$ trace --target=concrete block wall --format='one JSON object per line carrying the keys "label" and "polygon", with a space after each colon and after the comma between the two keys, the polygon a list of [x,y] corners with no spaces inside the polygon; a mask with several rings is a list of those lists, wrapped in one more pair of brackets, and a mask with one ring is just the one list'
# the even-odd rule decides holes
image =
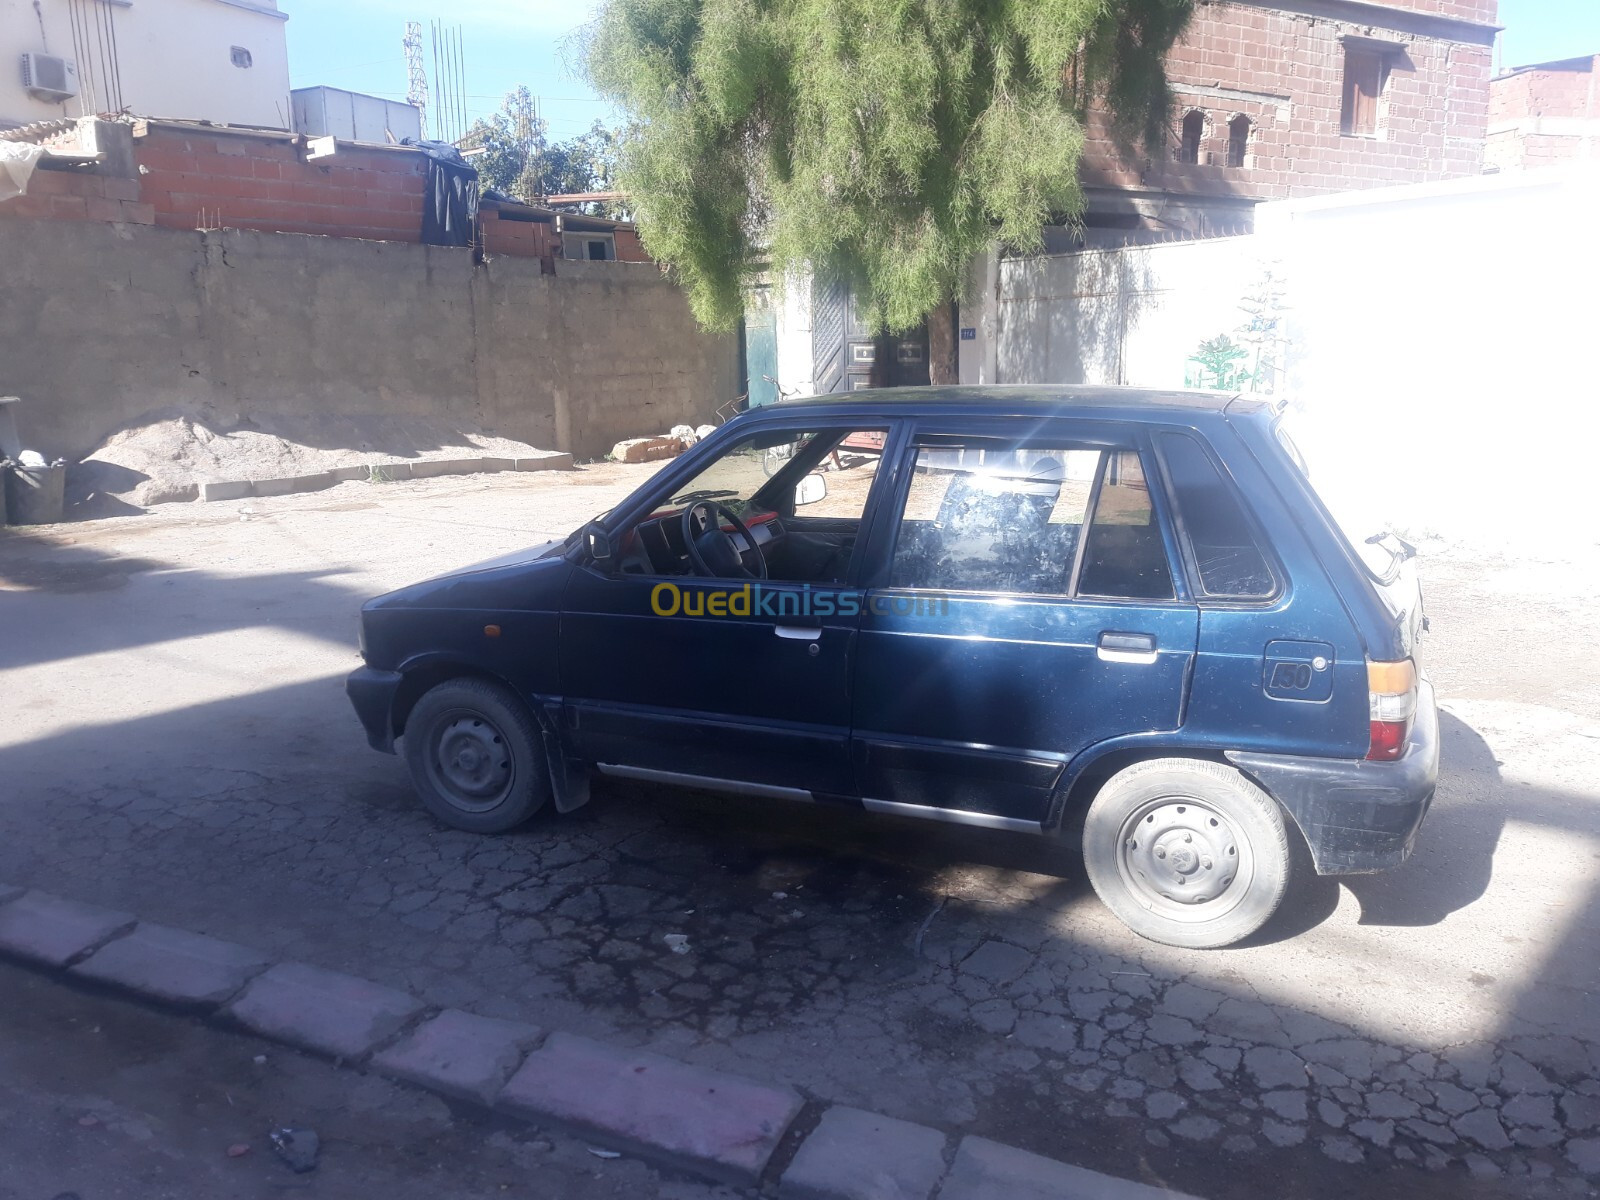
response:
{"label": "concrete block wall", "polygon": [[0,218],[117,222],[147,225],[155,224],[156,216],[153,205],[143,201],[138,180],[97,174],[36,168],[29,181],[27,194],[0,202]]}
{"label": "concrete block wall", "polygon": [[242,415],[379,414],[452,418],[580,458],[597,457],[622,438],[705,421],[738,390],[736,340],[699,332],[680,291],[651,264],[558,261],[552,274],[537,257],[500,257],[476,267],[467,249],[236,230],[204,232],[155,226],[32,218],[0,220],[0,262],[6,263],[7,288],[0,289],[0,327],[8,331],[8,353],[0,359],[0,393],[24,397],[19,422],[29,443],[52,455],[81,458],[114,432],[164,408],[214,414],[224,424]]}

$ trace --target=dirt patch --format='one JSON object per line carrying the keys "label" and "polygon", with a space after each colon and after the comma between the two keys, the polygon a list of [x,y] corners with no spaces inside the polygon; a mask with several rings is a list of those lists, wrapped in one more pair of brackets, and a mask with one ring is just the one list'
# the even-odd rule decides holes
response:
{"label": "dirt patch", "polygon": [[165,410],[115,434],[69,472],[68,502],[78,515],[108,514],[167,502],[197,499],[201,483],[237,480],[260,480],[313,475],[338,468],[382,465],[391,462],[480,457],[527,458],[541,453],[536,447],[469,424],[424,417],[316,414],[227,418],[214,413]]}

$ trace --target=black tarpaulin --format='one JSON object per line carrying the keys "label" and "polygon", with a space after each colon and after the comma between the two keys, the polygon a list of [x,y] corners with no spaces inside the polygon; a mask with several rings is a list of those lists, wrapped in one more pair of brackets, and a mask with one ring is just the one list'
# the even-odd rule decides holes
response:
{"label": "black tarpaulin", "polygon": [[449,144],[429,141],[417,142],[408,139],[404,144],[414,145],[428,158],[421,239],[425,245],[467,246],[476,244],[480,199],[478,171],[465,163],[457,149]]}

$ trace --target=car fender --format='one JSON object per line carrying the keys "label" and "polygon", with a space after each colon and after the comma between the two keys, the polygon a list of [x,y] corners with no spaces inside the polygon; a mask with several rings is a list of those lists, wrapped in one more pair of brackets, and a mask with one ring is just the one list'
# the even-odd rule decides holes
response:
{"label": "car fender", "polygon": [[563,814],[587,804],[590,794],[588,771],[569,756],[561,736],[560,714],[561,697],[525,694],[512,681],[484,661],[449,652],[429,651],[412,656],[401,663],[397,670],[403,681],[395,694],[389,717],[390,728],[397,737],[403,732],[404,720],[417,699],[431,687],[452,678],[475,677],[489,680],[505,687],[522,700],[538,727],[544,747],[555,806]]}
{"label": "car fender", "polygon": [[1220,762],[1226,762],[1222,748],[1188,735],[1182,729],[1135,733],[1103,740],[1083,749],[1066,764],[1051,801],[1044,824],[1045,829],[1059,829],[1072,812],[1086,809],[1098,784],[1115,772],[1136,762],[1159,757],[1178,757]]}

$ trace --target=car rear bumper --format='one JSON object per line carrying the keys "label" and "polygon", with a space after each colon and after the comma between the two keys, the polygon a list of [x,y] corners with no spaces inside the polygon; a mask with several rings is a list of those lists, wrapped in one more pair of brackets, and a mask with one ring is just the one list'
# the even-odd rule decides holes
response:
{"label": "car rear bumper", "polygon": [[402,680],[401,673],[362,667],[350,674],[346,682],[346,690],[366,732],[368,741],[372,748],[388,753],[394,753],[393,713],[395,695]]}
{"label": "car rear bumper", "polygon": [[1270,793],[1295,820],[1306,838],[1319,874],[1347,874],[1376,872],[1397,866],[1409,856],[1418,830],[1432,801],[1438,778],[1440,735],[1433,688],[1425,679],[1420,684],[1416,714],[1406,752],[1394,762],[1318,758],[1231,751],[1226,757]]}

